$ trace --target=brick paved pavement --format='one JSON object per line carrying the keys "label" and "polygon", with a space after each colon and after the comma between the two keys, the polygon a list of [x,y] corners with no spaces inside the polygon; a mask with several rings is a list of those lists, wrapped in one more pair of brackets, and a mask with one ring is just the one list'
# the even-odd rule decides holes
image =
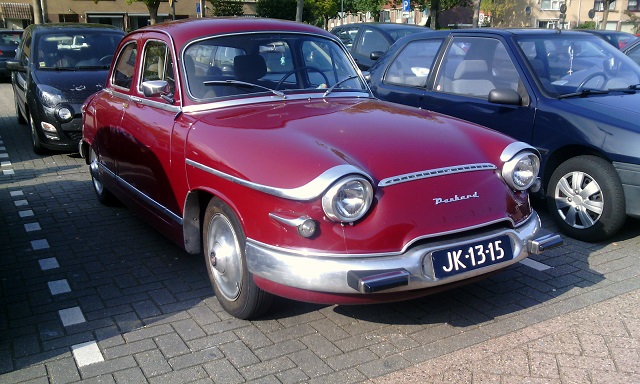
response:
{"label": "brick paved pavement", "polygon": [[[630,220],[621,234],[609,243],[589,244],[567,239],[563,247],[533,258],[541,264],[519,265],[476,284],[415,301],[373,306],[321,306],[278,299],[267,318],[249,322],[231,318],[216,303],[200,258],[187,256],[125,208],[101,206],[94,197],[87,168],[78,156],[69,154],[33,155],[27,128],[16,123],[10,84],[0,84],[0,333],[0,383],[40,382],[173,383],[267,383],[518,382],[569,383],[640,382],[640,310],[639,221]],[[541,208],[545,226],[551,227]]]}

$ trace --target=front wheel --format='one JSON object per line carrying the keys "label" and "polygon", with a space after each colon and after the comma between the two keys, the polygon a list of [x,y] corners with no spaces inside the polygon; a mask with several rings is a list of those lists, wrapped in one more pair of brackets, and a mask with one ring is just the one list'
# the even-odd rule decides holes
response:
{"label": "front wheel", "polygon": [[89,164],[92,183],[95,192],[97,197],[98,201],[104,205],[109,206],[113,205],[117,200],[113,194],[107,189],[105,187],[99,178],[98,173],[99,175],[98,169],[99,165],[98,162],[98,158],[93,148],[90,148],[89,151],[90,152],[89,156],[90,164]]}
{"label": "front wheel", "polygon": [[29,126],[31,132],[32,140],[32,147],[35,154],[42,155],[47,152],[42,144],[40,136],[38,132],[36,124],[31,114],[27,112],[28,116],[28,120]]}
{"label": "front wheel", "polygon": [[223,308],[232,315],[241,319],[248,319],[258,317],[269,309],[272,301],[272,295],[265,292],[255,285],[252,274],[248,270],[246,263],[245,249],[246,239],[242,228],[234,212],[219,199],[214,198],[209,202],[204,216],[203,243],[204,257],[208,274],[218,300]]}
{"label": "front wheel", "polygon": [[549,211],[561,231],[571,237],[588,242],[602,241],[614,235],[621,227],[626,219],[624,195],[621,183],[615,170],[609,162],[596,156],[577,156],[562,163],[552,174],[547,189],[547,203]]}

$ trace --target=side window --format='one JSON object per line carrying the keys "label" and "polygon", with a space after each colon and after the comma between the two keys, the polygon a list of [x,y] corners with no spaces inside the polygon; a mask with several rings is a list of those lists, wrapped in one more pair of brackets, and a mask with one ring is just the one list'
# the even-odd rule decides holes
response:
{"label": "side window", "polygon": [[137,51],[137,44],[133,42],[128,44],[121,50],[115,65],[114,68],[112,82],[115,85],[126,89],[130,89],[134,74]]}
{"label": "side window", "polygon": [[639,64],[640,64],[640,44],[638,44],[628,51],[627,54],[632,60]]}
{"label": "side window", "polygon": [[378,51],[385,51],[389,49],[389,44],[382,34],[374,30],[366,29],[362,33],[356,48],[355,52],[362,55],[368,56],[371,52]]}
{"label": "side window", "polygon": [[[502,43],[498,39],[473,37],[454,38],[446,53],[441,73],[439,73],[435,89],[444,92],[487,99],[491,90],[501,87],[512,87],[517,88],[518,84],[517,73]],[[507,79],[499,78],[506,75]]]}
{"label": "side window", "polygon": [[349,50],[353,45],[355,37],[357,33],[358,29],[357,27],[353,27],[349,28],[342,28],[337,31],[336,30],[336,35]]}
{"label": "side window", "polygon": [[28,36],[25,40],[25,41],[22,48],[22,52],[20,53],[20,57],[19,59],[21,64],[25,66],[28,66],[30,61],[31,61],[31,46],[32,40],[31,36]]}
{"label": "side window", "polygon": [[164,42],[156,41],[149,41],[145,46],[143,61],[143,73],[141,82],[153,80],[164,80],[168,82],[171,94],[173,92],[175,87],[173,71],[173,62],[171,54]]}
{"label": "side window", "polygon": [[430,73],[436,56],[442,44],[443,40],[439,39],[435,40],[419,40],[409,43],[396,57],[390,65],[383,81],[386,83],[407,86],[411,86],[424,87],[427,79]]}

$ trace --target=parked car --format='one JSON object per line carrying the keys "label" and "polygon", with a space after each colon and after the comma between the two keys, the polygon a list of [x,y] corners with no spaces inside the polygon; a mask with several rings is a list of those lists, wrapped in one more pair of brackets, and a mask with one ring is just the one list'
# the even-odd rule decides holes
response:
{"label": "parked car", "polygon": [[640,65],[640,39],[639,39],[627,46],[621,51],[628,56],[635,62],[639,65]]}
{"label": "parked car", "polygon": [[626,215],[640,217],[640,113],[638,107],[640,103],[640,68],[617,49],[596,36],[580,32],[530,29],[502,30],[484,28],[477,30],[441,31],[411,36],[399,41],[372,67],[369,75],[373,92],[381,99],[443,113],[487,126],[533,145],[542,154],[541,177],[550,212],[562,231],[572,237],[586,241],[602,241],[616,233],[624,223]]}
{"label": "parked car", "polygon": [[611,30],[597,30],[585,29],[581,31],[594,34],[604,39],[615,47],[621,50],[638,39],[638,37],[633,34],[627,32]]}
{"label": "parked car", "polygon": [[431,28],[416,25],[380,22],[382,23],[361,23],[347,24],[333,28],[330,32],[339,37],[348,49],[355,60],[359,68],[366,71],[395,41],[402,37],[415,33],[425,32]]}
{"label": "parked car", "polygon": [[86,100],[81,151],[89,166],[98,200],[108,203],[115,198],[124,202],[191,254],[203,254],[214,291],[223,308],[237,318],[254,318],[268,309],[273,294],[308,302],[354,304],[408,299],[479,278],[562,242],[559,236],[542,231],[537,213],[529,206],[528,189],[537,186],[538,153],[529,145],[461,120],[376,100],[343,45],[330,33],[306,24],[258,18],[189,19],[150,26],[131,32],[121,41],[105,88]]}
{"label": "parked car", "polygon": [[8,30],[0,29],[0,77],[5,78],[9,77],[10,73],[6,68],[6,61],[15,58],[16,50],[20,42],[23,30]]}
{"label": "parked car", "polygon": [[31,133],[34,153],[41,154],[47,150],[77,151],[81,135],[81,106],[86,98],[103,87],[116,46],[125,33],[121,30],[103,24],[60,23],[62,24],[33,24],[26,28],[15,59],[7,61],[7,68],[12,72],[12,83],[15,99],[16,114],[20,124],[28,123]]}

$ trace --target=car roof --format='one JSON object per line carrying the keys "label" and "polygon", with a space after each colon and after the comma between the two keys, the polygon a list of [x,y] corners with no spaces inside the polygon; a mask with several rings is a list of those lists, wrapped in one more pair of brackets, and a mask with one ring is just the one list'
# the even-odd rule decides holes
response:
{"label": "car roof", "polygon": [[341,27],[368,26],[379,29],[384,30],[389,30],[412,29],[418,29],[431,30],[430,28],[423,26],[412,24],[391,23],[385,22],[372,22],[368,23],[352,23],[334,27],[334,29],[341,28]]}
{"label": "car roof", "polygon": [[555,29],[535,28],[472,28],[468,29],[442,30],[431,31],[410,35],[403,38],[403,40],[411,39],[432,38],[447,36],[453,34],[459,35],[470,34],[478,35],[479,34],[491,34],[505,37],[520,36],[541,36],[558,35],[563,34],[573,36],[585,36],[585,34],[577,30],[564,30],[560,31]]}
{"label": "car roof", "polygon": [[65,31],[90,30],[106,30],[120,32],[125,32],[121,29],[110,25],[103,24],[93,23],[49,23],[45,24],[32,24],[28,26],[25,30],[29,30],[33,33],[60,32]]}
{"label": "car roof", "polygon": [[290,21],[265,18],[245,17],[214,17],[211,18],[184,19],[159,23],[141,28],[130,33],[131,34],[154,31],[170,35],[173,39],[177,46],[182,46],[192,40],[198,38],[232,33],[255,32],[291,32],[308,33],[325,36],[335,40],[335,36],[320,28],[306,24]]}

